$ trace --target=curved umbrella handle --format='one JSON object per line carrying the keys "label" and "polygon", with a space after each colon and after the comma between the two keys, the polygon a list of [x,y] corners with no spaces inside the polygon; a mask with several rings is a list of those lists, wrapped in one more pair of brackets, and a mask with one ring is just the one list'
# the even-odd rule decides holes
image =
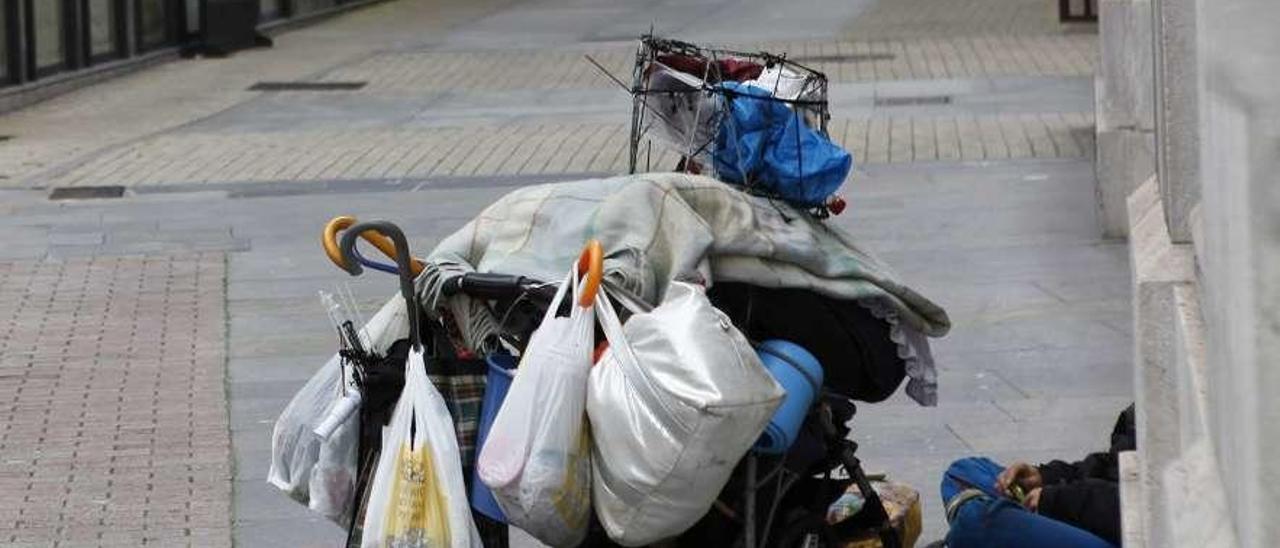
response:
{"label": "curved umbrella handle", "polygon": [[355,256],[356,239],[363,236],[366,232],[373,231],[389,238],[394,245],[395,257],[399,273],[400,290],[405,301],[408,313],[410,332],[409,339],[414,348],[422,349],[422,344],[418,324],[419,310],[414,283],[414,276],[410,274],[412,269],[407,240],[399,227],[387,221],[371,221],[357,224],[343,233],[340,243],[341,256],[344,270],[354,276],[361,274],[364,269]]}
{"label": "curved umbrella handle", "polygon": [[[322,232],[321,242],[327,255],[333,263],[344,270],[348,270],[347,263],[338,245],[338,233],[356,224],[358,220],[354,217],[345,215],[332,218],[325,226]],[[364,231],[361,236],[388,257],[394,259],[396,254],[394,243],[383,235],[373,231]],[[366,259],[357,251],[355,258],[366,266],[385,272],[395,273],[390,266]],[[424,268],[423,262],[416,258],[411,261],[413,275],[416,277]]]}
{"label": "curved umbrella handle", "polygon": [[587,242],[578,259],[578,271],[585,276],[585,283],[578,304],[584,308],[592,307],[603,278],[603,253],[602,246],[598,240],[592,239]]}

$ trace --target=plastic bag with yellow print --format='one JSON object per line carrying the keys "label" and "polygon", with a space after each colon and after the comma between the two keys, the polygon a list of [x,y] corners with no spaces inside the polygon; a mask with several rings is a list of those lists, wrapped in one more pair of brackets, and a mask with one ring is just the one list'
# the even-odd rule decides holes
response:
{"label": "plastic bag with yellow print", "polygon": [[375,471],[361,538],[362,548],[481,548],[482,543],[472,519],[462,475],[459,449],[449,413],[441,396],[426,377],[424,359],[420,350],[411,350],[406,364],[405,385],[388,426],[383,430],[382,449]]}

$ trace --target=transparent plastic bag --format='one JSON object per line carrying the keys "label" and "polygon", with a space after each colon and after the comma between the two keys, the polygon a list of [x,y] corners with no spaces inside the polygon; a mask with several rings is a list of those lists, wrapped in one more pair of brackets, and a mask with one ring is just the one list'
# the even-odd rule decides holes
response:
{"label": "transparent plastic bag", "polygon": [[[343,376],[336,354],[322,366],[295,395],[278,418],[273,429],[272,460],[267,481],[303,504],[308,504],[311,498],[310,488],[312,473],[320,457],[321,447],[327,442],[314,433],[314,429],[328,414],[329,408],[341,397],[339,391]],[[340,431],[329,437],[328,443],[343,443]]]}
{"label": "transparent plastic bag", "polygon": [[318,457],[310,475],[309,485],[310,499],[308,503],[309,509],[345,527],[349,525],[354,502],[354,491],[357,480],[357,455],[359,440],[359,426],[357,420],[346,420],[331,435],[320,443]]}
{"label": "transparent plastic bag", "polygon": [[[267,481],[310,509],[344,526],[349,524],[357,471],[356,454],[359,441],[358,413],[353,413],[326,438],[316,435],[315,430],[329,415],[334,406],[343,398],[341,386],[350,382],[349,373],[344,374],[339,357],[335,353],[296,394],[277,419],[273,428],[271,464]],[[392,342],[405,336],[408,332],[404,302],[398,295],[384,305],[364,327],[362,333],[374,351],[385,352]]]}
{"label": "transparent plastic bag", "polygon": [[462,475],[460,455],[452,421],[444,400],[427,378],[421,348],[410,350],[406,364],[405,385],[389,424],[383,431],[382,445],[365,515],[361,543],[363,548],[390,547],[400,548],[483,547],[482,542],[473,520]]}
{"label": "transparent plastic bag", "polygon": [[[510,523],[551,546],[577,546],[585,537],[591,512],[591,477],[590,440],[585,417],[586,382],[591,365],[594,325],[594,309],[577,305],[580,290],[575,270],[565,279],[538,329],[534,332],[517,369],[514,380],[489,432],[477,464],[478,476],[491,490]],[[573,303],[568,317],[557,317],[556,313],[572,286]]]}

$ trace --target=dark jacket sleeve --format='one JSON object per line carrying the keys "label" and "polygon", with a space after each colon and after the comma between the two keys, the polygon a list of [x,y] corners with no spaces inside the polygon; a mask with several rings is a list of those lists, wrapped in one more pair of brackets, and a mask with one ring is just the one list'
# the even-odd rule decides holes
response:
{"label": "dark jacket sleeve", "polygon": [[1044,487],[1041,492],[1038,513],[1047,517],[1070,524],[1093,533],[1117,546],[1121,544],[1121,519],[1119,486],[1117,482],[1095,479],[1084,479],[1073,483]]}
{"label": "dark jacket sleeve", "polygon": [[1050,486],[1074,482],[1091,478],[1118,481],[1118,454],[1123,451],[1133,450],[1135,446],[1134,406],[1130,405],[1118,417],[1111,435],[1111,444],[1108,451],[1090,454],[1080,461],[1070,463],[1057,460],[1042,464],[1037,467],[1041,473],[1043,486]]}
{"label": "dark jacket sleeve", "polygon": [[1070,483],[1087,479],[1100,479],[1112,481],[1118,481],[1118,470],[1117,453],[1092,453],[1080,461],[1070,463],[1058,460],[1042,464],[1037,467],[1040,471],[1043,485],[1048,486]]}

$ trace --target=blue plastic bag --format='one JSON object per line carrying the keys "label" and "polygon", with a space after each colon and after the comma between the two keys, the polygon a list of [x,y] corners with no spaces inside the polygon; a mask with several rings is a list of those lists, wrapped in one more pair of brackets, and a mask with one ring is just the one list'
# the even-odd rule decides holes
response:
{"label": "blue plastic bag", "polygon": [[801,116],[785,103],[772,99],[769,92],[760,88],[735,82],[722,82],[719,87],[727,91],[724,116],[712,152],[712,158],[718,178],[733,184],[753,186],[797,205],[811,207],[820,205],[842,185],[852,167],[852,155],[806,125]]}

